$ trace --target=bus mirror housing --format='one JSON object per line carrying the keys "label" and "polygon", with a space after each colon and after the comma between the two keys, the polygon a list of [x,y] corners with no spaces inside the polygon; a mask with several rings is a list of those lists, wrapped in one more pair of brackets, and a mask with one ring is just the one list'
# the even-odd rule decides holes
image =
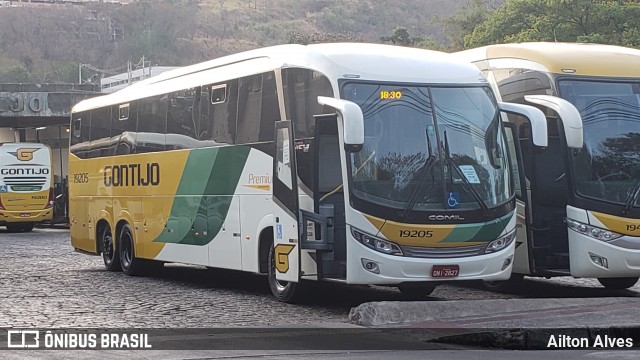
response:
{"label": "bus mirror housing", "polygon": [[344,140],[344,147],[347,152],[357,152],[361,150],[364,143],[364,122],[362,110],[358,105],[350,101],[328,97],[318,96],[318,104],[328,106],[334,109],[342,116]]}
{"label": "bus mirror housing", "polygon": [[583,126],[581,116],[576,107],[568,101],[558,97],[546,95],[526,95],[525,100],[532,103],[544,106],[553,110],[559,115],[563,128],[568,147],[577,149],[581,149],[583,146]]}
{"label": "bus mirror housing", "polygon": [[533,145],[541,147],[548,147],[548,138],[547,123],[545,115],[542,111],[535,107],[527,105],[503,102],[498,102],[499,109],[504,112],[522,116],[528,118],[531,125]]}

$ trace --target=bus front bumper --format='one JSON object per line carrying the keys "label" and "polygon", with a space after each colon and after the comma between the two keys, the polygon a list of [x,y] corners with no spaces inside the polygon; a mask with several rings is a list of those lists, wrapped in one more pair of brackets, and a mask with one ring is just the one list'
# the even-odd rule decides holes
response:
{"label": "bus front bumper", "polygon": [[[574,277],[591,277],[595,278],[624,277],[636,277],[640,276],[640,238],[627,236],[617,239],[610,243],[595,239],[585,235],[569,229],[569,247],[571,275]],[[617,246],[616,243],[626,244],[628,247]]]}
{"label": "bus front bumper", "polygon": [[[498,252],[475,256],[452,258],[422,258],[387,255],[368,248],[361,244],[354,241],[353,246],[358,248],[357,255],[352,257],[353,261],[349,264],[347,272],[347,283],[364,284],[391,285],[407,282],[424,282],[431,281],[436,282],[474,280],[496,281],[509,279],[511,273],[515,248],[515,240],[506,248]],[[434,266],[449,268],[457,266],[459,270],[457,276],[450,276],[434,277]],[[367,269],[367,264],[371,262],[376,265],[378,269]]]}
{"label": "bus front bumper", "polygon": [[9,211],[7,210],[0,210],[0,224],[13,223],[38,222],[50,221],[53,216],[53,211],[52,207],[47,209],[37,210]]}

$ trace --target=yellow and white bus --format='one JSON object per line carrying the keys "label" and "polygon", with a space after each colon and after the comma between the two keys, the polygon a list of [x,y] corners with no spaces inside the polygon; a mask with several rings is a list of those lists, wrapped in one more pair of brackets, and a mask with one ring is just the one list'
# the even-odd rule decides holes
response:
{"label": "yellow and white bus", "polygon": [[[554,43],[523,43],[495,45],[464,51],[456,54],[479,66],[504,101],[535,104],[547,110],[549,129],[549,146],[543,151],[534,151],[530,146],[528,124],[515,120],[511,150],[520,160],[516,177],[519,219],[523,225],[516,243],[526,245],[517,247],[513,274],[547,277],[566,275],[597,278],[604,287],[623,290],[634,285],[640,274],[640,159],[640,50],[607,45]],[[581,121],[572,120],[552,110],[566,105],[562,101],[573,104],[581,116]]]}
{"label": "yellow and white bus", "polygon": [[[476,67],[443,53],[384,45],[360,44],[278,45],[233,55],[167,72],[112,94],[83,101],[72,109],[70,156],[70,215],[72,246],[83,252],[102,255],[107,269],[133,274],[165,262],[178,262],[267,274],[273,294],[281,301],[293,301],[301,279],[398,286],[403,293],[426,297],[442,280],[498,280],[510,277],[515,235],[515,203],[500,114],[500,109],[528,116],[535,124],[544,124],[544,114],[531,106],[499,103]],[[546,146],[546,131],[536,135]]]}
{"label": "yellow and white bus", "polygon": [[48,146],[40,143],[0,143],[0,226],[5,226],[9,232],[27,232],[32,230],[35,224],[51,221],[53,214],[53,185],[52,154]]}

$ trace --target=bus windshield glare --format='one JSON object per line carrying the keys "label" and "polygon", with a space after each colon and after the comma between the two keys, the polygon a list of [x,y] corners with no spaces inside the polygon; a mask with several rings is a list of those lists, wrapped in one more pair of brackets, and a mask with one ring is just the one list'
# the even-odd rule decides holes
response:
{"label": "bus windshield glare", "polygon": [[407,211],[471,210],[486,209],[504,203],[510,199],[512,194],[500,116],[491,90],[487,87],[453,87],[417,86],[365,83],[347,83],[343,88],[343,97],[358,104],[363,109],[365,132],[365,139],[362,151],[350,155],[350,174],[354,196],[372,205],[398,209],[403,213]]}
{"label": "bus windshield glare", "polygon": [[578,194],[587,197],[632,207],[638,205],[638,198],[640,174],[640,158],[637,153],[640,148],[640,82],[627,82],[572,80],[561,80],[558,82],[561,96],[572,103],[579,111],[582,117],[584,132],[584,146],[573,158],[573,171],[575,175],[575,184]]}

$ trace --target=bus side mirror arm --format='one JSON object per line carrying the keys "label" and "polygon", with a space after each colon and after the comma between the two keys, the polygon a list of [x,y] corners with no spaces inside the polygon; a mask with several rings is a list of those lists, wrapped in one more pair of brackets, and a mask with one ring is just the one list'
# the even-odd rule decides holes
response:
{"label": "bus side mirror arm", "polygon": [[568,147],[576,149],[581,149],[583,146],[583,126],[581,116],[575,106],[568,101],[558,97],[546,95],[526,95],[525,100],[532,103],[544,106],[553,110],[559,115],[563,128]]}
{"label": "bus side mirror arm", "polygon": [[531,125],[533,145],[541,147],[548,147],[548,133],[546,117],[542,111],[532,106],[505,102],[498,102],[499,109],[504,112],[522,116],[528,118]]}
{"label": "bus side mirror arm", "polygon": [[345,150],[349,152],[357,152],[362,149],[364,142],[364,123],[362,110],[358,105],[350,101],[328,97],[318,96],[318,104],[328,106],[336,110],[340,114],[342,118]]}

